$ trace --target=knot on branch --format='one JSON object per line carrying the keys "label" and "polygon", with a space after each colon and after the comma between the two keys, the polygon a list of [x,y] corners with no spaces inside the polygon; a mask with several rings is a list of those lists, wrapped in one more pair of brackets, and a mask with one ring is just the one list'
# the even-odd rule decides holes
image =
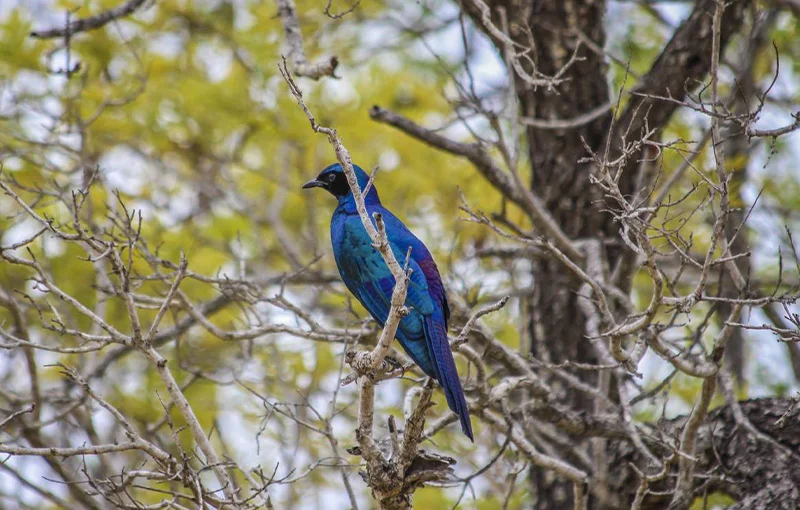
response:
{"label": "knot on branch", "polygon": [[[381,502],[381,508],[411,509],[411,496],[415,489],[429,482],[442,482],[452,479],[454,459],[436,454],[428,453],[417,448],[424,438],[425,411],[431,406],[431,397],[434,386],[433,380],[429,378],[422,388],[414,388],[406,395],[405,430],[399,430],[393,416],[388,419],[388,435],[378,440],[374,439],[372,432],[374,405],[374,384],[365,376],[359,379],[361,395],[359,411],[359,425],[355,434],[358,446],[347,449],[348,453],[363,457],[365,468],[360,474],[372,491],[375,499]],[[350,357],[356,362],[357,352]],[[413,402],[418,394],[419,398],[415,406]]]}
{"label": "knot on branch", "polygon": [[[351,350],[346,352],[345,357],[346,362],[354,372],[356,376],[366,375],[374,377],[374,372],[372,368],[373,359],[372,358],[371,352],[365,351],[355,351]],[[383,367],[383,362],[380,366]]]}
{"label": "knot on branch", "polygon": [[[441,483],[453,481],[455,458],[416,448],[419,438],[407,437],[403,431],[393,430],[393,420],[390,422],[390,434],[374,443],[381,455],[377,458],[366,462],[366,468],[358,473],[366,484],[371,488],[376,499],[382,503],[381,508],[411,508],[411,497],[416,489],[430,483]],[[349,454],[367,458],[360,446],[354,446],[346,449]],[[406,451],[408,438],[414,443],[412,456]],[[423,406],[427,407],[431,404],[426,402]]]}
{"label": "knot on branch", "polygon": [[[391,498],[403,497],[409,499],[415,490],[429,483],[439,483],[452,482],[454,478],[454,466],[457,462],[454,458],[420,449],[404,472],[399,472],[397,464],[387,461],[382,465],[382,469],[375,471],[361,470],[359,474],[365,482],[369,485],[382,501]],[[358,447],[348,450],[358,451]],[[384,442],[378,445],[383,446]]]}
{"label": "knot on branch", "polygon": [[451,480],[454,472],[453,466],[457,463],[454,458],[423,450],[419,450],[405,474],[406,480],[406,484],[416,487],[421,486],[426,483],[435,482],[445,482]]}
{"label": "knot on branch", "polygon": [[345,362],[350,366],[353,371],[341,380],[341,386],[345,386],[354,382],[361,376],[366,376],[373,382],[377,382],[395,377],[403,374],[407,367],[399,361],[391,356],[387,356],[380,360],[376,368],[374,365],[375,362],[372,351],[360,351],[350,350],[345,353]]}
{"label": "knot on branch", "polygon": [[312,64],[307,62],[295,63],[295,72],[297,75],[306,77],[317,80],[325,76],[337,78],[335,72],[339,64],[339,59],[335,56],[321,59],[318,63]]}

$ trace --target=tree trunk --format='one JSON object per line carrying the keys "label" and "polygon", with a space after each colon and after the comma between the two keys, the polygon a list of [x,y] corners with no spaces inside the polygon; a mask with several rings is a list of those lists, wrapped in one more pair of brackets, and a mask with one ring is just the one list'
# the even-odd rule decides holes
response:
{"label": "tree trunk", "polygon": [[[751,145],[745,130],[737,123],[729,123],[726,127],[725,140],[723,148],[730,177],[729,191],[731,195],[732,208],[726,220],[725,231],[732,254],[742,254],[750,251],[744,224],[748,211],[742,195],[743,187],[747,184]],[[733,111],[735,115],[744,115],[748,113],[751,102],[755,100],[756,91],[754,69],[756,59],[766,45],[767,37],[777,18],[777,11],[773,11],[762,19],[755,22],[750,39],[742,44],[743,48],[736,56],[736,66],[738,92],[735,96]],[[746,353],[745,336],[742,329],[734,328],[725,353],[725,365],[734,377],[738,385],[743,385],[746,366]],[[730,274],[723,264],[721,279],[721,294],[726,297],[735,298],[740,294]],[[722,302],[719,308],[719,320],[721,324],[729,318],[732,310],[732,304]],[[741,258],[735,262],[741,274],[748,278],[750,273],[750,265],[749,258]],[[734,321],[742,322],[737,316]]]}
{"label": "tree trunk", "polygon": [[[557,95],[543,87],[532,88],[519,79],[516,84],[522,115],[536,119],[571,119],[609,102],[609,92],[605,78],[608,70],[603,58],[580,43],[579,34],[583,34],[601,48],[605,43],[604,3],[590,0],[571,0],[562,2],[535,2],[528,18],[537,50],[534,56],[537,71],[552,77],[567,64],[576,50],[582,60],[569,67]],[[598,231],[606,230],[606,219],[600,213],[601,205],[589,181],[590,166],[576,161],[586,155],[583,140],[594,146],[603,141],[610,118],[607,113],[594,121],[571,129],[546,129],[529,126],[526,131],[531,169],[531,186],[543,199],[548,209],[567,234],[573,238],[596,236]],[[581,284],[556,260],[548,258],[535,261],[533,265],[533,296],[529,318],[531,353],[537,358],[557,363],[569,360],[595,364],[598,360],[585,335],[585,320],[579,308],[576,295]],[[572,508],[573,485],[540,469],[532,469],[531,474],[532,493],[537,507],[542,510]],[[571,402],[573,408],[590,411],[593,401],[581,392],[568,389],[552,378],[549,382],[559,393],[557,400]],[[592,386],[597,384],[597,373],[587,372],[582,375]]]}
{"label": "tree trunk", "polygon": [[[550,76],[560,72],[563,80],[554,91],[545,86],[533,87],[517,75],[515,85],[522,116],[542,121],[569,121],[601,108],[612,99],[607,82],[608,68],[604,56],[596,50],[605,46],[605,1],[594,0],[531,1],[498,0],[489,3],[492,22],[499,28],[507,16],[509,36],[522,46],[533,46],[530,55],[538,72]],[[608,206],[590,183],[592,165],[578,162],[588,156],[586,146],[603,155],[609,135],[609,160],[620,154],[620,136],[627,131],[632,139],[640,137],[645,126],[658,129],[666,125],[678,104],[633,95],[612,126],[612,110],[561,129],[530,124],[525,131],[531,168],[531,188],[543,201],[564,232],[574,239],[592,238],[604,241],[618,238],[613,215],[606,213]],[[557,364],[567,360],[590,363],[596,362],[596,356],[585,334],[585,319],[578,305],[578,282],[555,259],[538,259],[533,262],[533,295],[528,312],[531,353],[537,358]],[[677,30],[648,73],[636,83],[637,91],[656,96],[670,96],[681,101],[704,78],[710,68],[712,37],[711,23],[715,0],[701,0]],[[541,470],[532,468],[530,481],[534,507],[542,510],[572,508],[572,486]],[[619,246],[607,246],[607,259],[620,278],[619,287],[629,288],[635,269],[632,256]],[[740,27],[748,0],[730,2],[724,14],[720,39],[722,49]],[[621,188],[627,194],[634,193],[634,182],[649,184],[648,179],[636,178],[643,158],[637,152],[625,160]],[[592,400],[576,391],[569,391],[555,381],[549,383],[561,393],[554,397],[577,410],[591,410]],[[463,6],[479,27],[485,28],[480,12],[468,1]],[[598,385],[596,372],[583,371],[574,373],[591,385]],[[506,51],[501,41],[486,30],[501,53]],[[564,69],[575,52],[581,58]],[[526,72],[533,73],[533,66],[527,65]]]}

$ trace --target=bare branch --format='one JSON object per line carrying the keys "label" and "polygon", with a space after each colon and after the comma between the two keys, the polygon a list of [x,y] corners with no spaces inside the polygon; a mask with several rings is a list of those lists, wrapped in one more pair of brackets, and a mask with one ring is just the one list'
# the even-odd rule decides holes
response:
{"label": "bare branch", "polygon": [[314,64],[309,63],[306,57],[302,35],[299,25],[294,0],[276,0],[280,17],[283,25],[286,42],[289,49],[289,58],[293,64],[294,72],[298,75],[317,80],[325,76],[335,77],[335,71],[339,63],[337,57],[333,56],[322,60]]}
{"label": "bare branch", "polygon": [[551,236],[555,244],[571,258],[579,261],[582,257],[581,253],[546,209],[541,200],[528,189],[517,186],[511,176],[500,169],[479,143],[471,144],[453,141],[444,136],[423,127],[402,116],[378,106],[373,106],[370,111],[370,116],[374,120],[391,125],[412,136],[432,146],[459,156],[467,158],[498,191],[523,209],[546,235]]}
{"label": "bare branch", "polygon": [[44,39],[70,36],[81,32],[85,32],[98,29],[113,21],[123,18],[132,14],[148,1],[146,0],[129,0],[120,5],[96,15],[76,20],[71,22],[65,27],[31,32],[30,36],[35,38]]}

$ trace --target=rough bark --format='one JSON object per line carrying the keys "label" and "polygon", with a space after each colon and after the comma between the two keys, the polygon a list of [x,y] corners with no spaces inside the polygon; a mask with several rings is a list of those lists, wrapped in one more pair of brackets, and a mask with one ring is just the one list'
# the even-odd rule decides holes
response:
{"label": "rough bark", "polygon": [[[597,214],[597,198],[589,181],[590,167],[577,161],[586,155],[583,139],[594,146],[603,139],[609,120],[608,114],[596,120],[575,128],[564,130],[545,129],[529,126],[526,131],[532,173],[531,188],[541,195],[548,209],[568,235],[577,238],[595,235],[602,227],[603,218]],[[575,295],[580,285],[569,272],[564,271],[559,261],[550,258],[536,260],[533,269],[534,292],[529,315],[530,346],[533,356],[558,363],[568,360],[589,363],[597,363],[594,352],[585,338],[585,322]],[[567,63],[579,44],[580,33],[602,48],[605,43],[605,3],[588,0],[559,2],[535,2],[529,18],[536,50],[534,57],[538,72],[553,76]],[[521,112],[525,117],[539,119],[572,119],[609,101],[609,92],[606,81],[607,67],[604,58],[583,45],[578,54],[583,60],[568,68],[566,75],[567,80],[558,86],[558,96],[544,87],[532,88],[517,80]],[[531,480],[537,506],[541,510],[572,507],[573,490],[571,485],[540,470],[534,470]],[[560,387],[559,397],[572,402],[574,408],[590,410],[592,402],[579,392]],[[597,384],[597,374],[583,375],[592,384]],[[550,381],[558,389],[556,381]]]}
{"label": "rough bark", "polygon": [[[739,501],[731,508],[738,510],[755,509],[786,510],[800,508],[800,409],[792,401],[784,399],[757,399],[740,403],[743,413],[756,428],[770,438],[756,437],[736,422],[731,408],[727,406],[711,412],[706,424],[700,429],[697,450],[698,463],[696,472],[704,474],[704,481],[698,477],[695,496],[700,498],[715,492],[727,494]],[[628,508],[639,483],[638,477],[626,467],[629,462],[643,461],[628,443],[615,443],[609,478],[614,484],[613,490],[620,496],[620,508]],[[643,510],[660,510],[668,507],[672,494],[649,494],[642,505]],[[679,433],[684,422],[684,417],[666,424],[667,436]],[[672,482],[668,475],[663,486],[650,487],[653,492],[666,489]]]}

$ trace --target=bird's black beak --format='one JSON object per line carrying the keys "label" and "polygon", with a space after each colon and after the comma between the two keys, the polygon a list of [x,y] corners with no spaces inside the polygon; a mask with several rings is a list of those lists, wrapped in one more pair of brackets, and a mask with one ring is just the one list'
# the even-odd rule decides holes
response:
{"label": "bird's black beak", "polygon": [[309,189],[317,187],[326,187],[326,183],[323,182],[315,179],[309,181],[302,186],[302,189]]}

